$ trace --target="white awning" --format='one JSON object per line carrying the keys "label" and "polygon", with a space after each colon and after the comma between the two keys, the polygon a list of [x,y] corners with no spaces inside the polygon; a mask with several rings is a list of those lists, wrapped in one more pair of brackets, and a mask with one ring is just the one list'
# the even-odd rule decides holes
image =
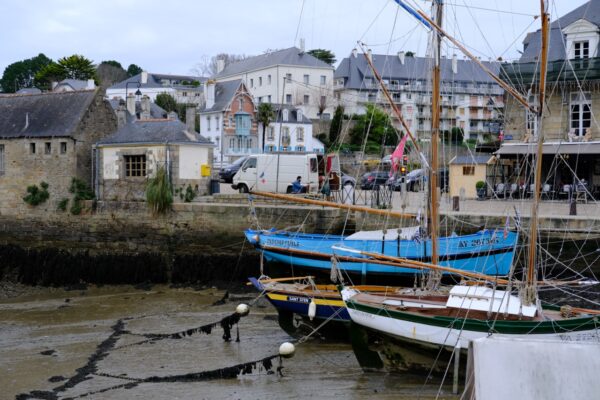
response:
{"label": "white awning", "polygon": [[[542,150],[543,154],[581,154],[583,155],[600,154],[600,141],[594,141],[592,142],[548,142],[543,144]],[[505,143],[494,153],[497,155],[524,155],[535,154],[537,151],[537,143]]]}

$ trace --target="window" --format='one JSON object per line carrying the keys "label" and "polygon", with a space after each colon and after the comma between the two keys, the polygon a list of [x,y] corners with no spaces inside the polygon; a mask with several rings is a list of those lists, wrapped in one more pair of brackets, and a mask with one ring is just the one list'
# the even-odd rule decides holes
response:
{"label": "window", "polygon": [[285,77],[285,81],[288,83],[291,83],[292,78],[292,74],[290,73],[286,73]]}
{"label": "window", "polygon": [[574,42],[574,58],[577,59],[589,58],[589,41],[577,41],[579,42]]}
{"label": "window", "polygon": [[267,84],[270,85],[271,85],[271,75],[268,75],[267,78]]}
{"label": "window", "polygon": [[268,102],[271,103],[271,95],[268,95]]}
{"label": "window", "polygon": [[289,111],[286,109],[285,108],[282,112],[282,120],[285,122],[287,122],[289,118]]}
{"label": "window", "polygon": [[216,116],[215,119],[215,130],[218,131],[220,130],[219,124],[219,120],[220,120],[219,116]]}
{"label": "window", "polygon": [[272,141],[274,140],[274,128],[272,127],[268,127],[266,132],[267,136],[267,140]]}
{"label": "window", "polygon": [[304,129],[300,127],[296,129],[296,140],[297,142],[301,142],[304,141]]}
{"label": "window", "polygon": [[4,159],[5,159],[4,145],[0,145],[0,175],[4,175],[5,171],[5,163]]}
{"label": "window", "polygon": [[242,97],[238,98],[238,106],[240,111],[243,110],[244,105],[244,101]]}
{"label": "window", "polygon": [[242,169],[245,170],[248,168],[256,168],[257,164],[257,160],[255,157],[251,157],[245,162]]}
{"label": "window", "polygon": [[231,116],[229,116],[228,121],[228,125],[229,127],[233,127],[233,117]]}
{"label": "window", "polygon": [[259,77],[259,86],[262,86],[263,82],[263,81],[262,77]]}
{"label": "window", "polygon": [[248,138],[247,142],[247,146],[245,146],[249,149],[253,148],[252,147],[252,138]]}
{"label": "window", "polygon": [[250,87],[254,87],[254,81],[251,77],[250,82]]}
{"label": "window", "polygon": [[34,143],[30,143],[30,154],[35,154],[36,152],[36,144]]}
{"label": "window", "polygon": [[585,135],[586,131],[591,128],[591,94],[588,92],[579,92],[575,93],[571,93],[570,116],[571,123],[570,124],[571,129],[570,132],[578,136],[582,136]]}
{"label": "window", "polygon": [[309,84],[309,76],[310,75],[306,74],[304,75],[303,76],[303,83],[307,85]]}
{"label": "window", "polygon": [[321,85],[325,85],[326,83],[326,77],[325,75],[321,75],[320,78],[320,83]]}
{"label": "window", "polygon": [[303,146],[297,146],[296,149],[296,151],[300,152],[304,152],[305,151],[305,147]]}
{"label": "window", "polygon": [[206,119],[207,123],[207,131],[211,131],[211,117],[207,117]]}
{"label": "window", "polygon": [[60,152],[61,154],[65,154],[67,151],[67,142],[60,142]]}
{"label": "window", "polygon": [[235,147],[235,138],[230,138],[229,147],[230,149],[234,149]]}
{"label": "window", "polygon": [[292,102],[292,95],[290,94],[286,94],[286,104],[291,104]]}
{"label": "window", "polygon": [[318,171],[318,166],[317,159],[315,156],[314,158],[310,158],[310,171],[314,173]]}
{"label": "window", "polygon": [[303,104],[307,105],[308,103],[309,105],[309,99],[310,101],[309,95],[304,95],[303,98]]}
{"label": "window", "polygon": [[[528,109],[525,111],[526,115],[526,129],[527,133],[533,135],[537,135],[537,114]],[[533,106],[531,107],[538,108],[538,95],[528,95],[528,105]]]}
{"label": "window", "polygon": [[472,166],[463,166],[463,175],[474,175],[475,173],[475,166],[471,165]]}
{"label": "window", "polygon": [[44,151],[45,154],[51,154],[51,142],[45,142]]}
{"label": "window", "polygon": [[124,155],[125,167],[125,177],[146,177],[146,155]]}
{"label": "window", "polygon": [[251,116],[245,113],[235,114],[236,122],[236,135],[242,135],[246,136],[250,134],[251,126],[252,122],[250,117]]}
{"label": "window", "polygon": [[218,149],[220,146],[220,137],[218,136],[215,138],[217,147]]}
{"label": "window", "polygon": [[290,142],[290,138],[289,127],[283,127],[282,129],[281,140],[281,144],[284,146],[289,146]]}
{"label": "window", "polygon": [[187,92],[182,92],[182,96],[185,97],[187,97]]}

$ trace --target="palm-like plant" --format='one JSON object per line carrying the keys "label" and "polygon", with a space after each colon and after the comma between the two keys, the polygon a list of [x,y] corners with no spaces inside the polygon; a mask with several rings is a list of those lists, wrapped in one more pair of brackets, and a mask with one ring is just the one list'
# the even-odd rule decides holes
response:
{"label": "palm-like plant", "polygon": [[262,151],[264,154],[265,144],[265,135],[266,129],[269,125],[275,119],[275,114],[272,105],[269,103],[260,103],[258,108],[257,119],[262,125]]}

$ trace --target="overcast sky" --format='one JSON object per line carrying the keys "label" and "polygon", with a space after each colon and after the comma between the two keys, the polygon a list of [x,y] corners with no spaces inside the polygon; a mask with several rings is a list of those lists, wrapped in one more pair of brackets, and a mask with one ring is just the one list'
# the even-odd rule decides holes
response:
{"label": "overcast sky", "polygon": [[[427,31],[391,0],[209,0],[191,1],[169,0],[0,0],[1,26],[0,72],[11,63],[43,53],[54,60],[73,54],[81,54],[98,63],[104,60],[117,60],[124,66],[134,63],[151,72],[187,74],[200,62],[220,52],[251,55],[261,54],[268,49],[280,49],[297,45],[300,38],[305,38],[306,49],[323,48],[333,50],[338,60],[348,56],[358,40],[368,43],[376,54],[393,54],[401,50],[410,50],[425,55]],[[447,0],[444,23],[448,30],[484,59],[502,57],[506,59],[517,58],[524,33],[539,29],[539,22],[531,16],[539,13],[539,0]],[[551,16],[553,20],[582,4],[586,0],[551,0]],[[428,11],[431,3],[420,0],[407,1]],[[447,47],[446,55],[458,52]]]}

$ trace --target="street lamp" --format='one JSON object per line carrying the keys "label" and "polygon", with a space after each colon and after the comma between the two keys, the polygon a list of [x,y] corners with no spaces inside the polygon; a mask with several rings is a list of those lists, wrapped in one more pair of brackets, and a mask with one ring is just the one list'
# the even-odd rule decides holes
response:
{"label": "street lamp", "polygon": [[126,91],[125,96],[127,100],[128,92],[128,88],[129,84],[137,84],[137,89],[135,93],[136,99],[137,100],[142,94],[140,90],[141,83],[139,82],[141,81],[134,81],[130,82],[126,82]]}

